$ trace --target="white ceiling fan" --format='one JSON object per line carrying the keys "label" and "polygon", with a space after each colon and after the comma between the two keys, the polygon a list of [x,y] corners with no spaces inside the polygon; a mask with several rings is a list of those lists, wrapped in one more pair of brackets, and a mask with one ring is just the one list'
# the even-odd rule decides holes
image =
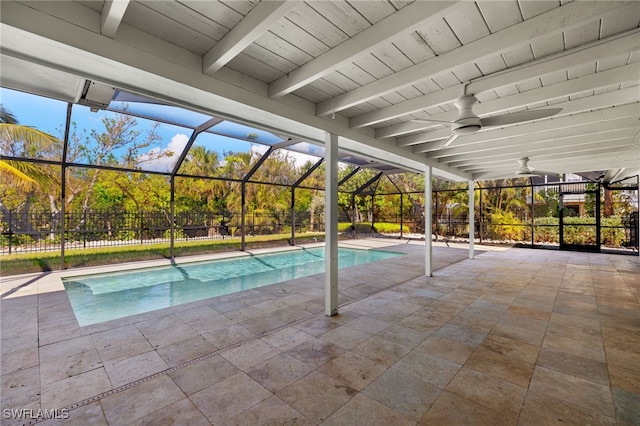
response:
{"label": "white ceiling fan", "polygon": [[519,166],[515,173],[516,177],[521,177],[542,176],[546,175],[549,176],[558,176],[560,173],[555,172],[536,170],[535,168],[528,166],[529,159],[528,157],[524,157],[517,160]]}
{"label": "white ceiling fan", "polygon": [[517,160],[518,164],[518,168],[513,172],[509,174],[504,174],[484,176],[483,179],[488,180],[494,180],[503,179],[527,177],[540,176],[560,176],[561,173],[549,171],[544,171],[536,169],[528,165],[529,161],[529,157],[524,157]]}
{"label": "white ceiling fan", "polygon": [[555,108],[535,110],[530,110],[507,114],[504,114],[483,118],[478,117],[472,110],[473,105],[477,102],[477,98],[473,95],[465,95],[455,101],[454,105],[458,108],[459,112],[458,118],[454,121],[433,120],[425,119],[416,119],[410,121],[426,123],[435,122],[439,123],[450,124],[452,128],[452,135],[442,144],[441,149],[448,146],[459,136],[471,134],[475,133],[482,128],[508,125],[552,116],[560,112],[562,108]]}

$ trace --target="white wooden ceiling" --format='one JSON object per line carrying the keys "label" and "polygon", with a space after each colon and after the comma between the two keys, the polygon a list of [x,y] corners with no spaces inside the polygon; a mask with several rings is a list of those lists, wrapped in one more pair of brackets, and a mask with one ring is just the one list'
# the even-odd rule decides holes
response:
{"label": "white wooden ceiling", "polygon": [[[64,88],[50,86],[52,80],[69,85],[68,98],[78,100],[78,87],[61,76],[74,75],[179,103],[198,110],[220,113],[230,118],[321,142],[326,132],[338,134],[343,147],[414,170],[430,164],[440,176],[479,180],[512,174],[518,166],[517,159],[527,156],[535,169],[565,173],[624,169],[617,178],[640,171],[640,2],[539,0],[463,1],[406,1],[402,0],[340,1],[207,1],[191,0],[169,1],[1,1],[2,85],[63,97]],[[448,148],[440,148],[452,132],[448,125],[410,121],[414,119],[456,120],[458,112],[452,102],[467,92],[479,99],[473,111],[481,117],[553,106],[563,110],[555,116],[501,128],[485,128],[475,134],[459,137]]]}

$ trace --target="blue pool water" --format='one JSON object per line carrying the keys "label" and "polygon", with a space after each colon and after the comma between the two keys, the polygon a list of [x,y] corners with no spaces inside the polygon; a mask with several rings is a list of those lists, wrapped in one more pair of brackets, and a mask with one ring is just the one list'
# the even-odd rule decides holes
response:
{"label": "blue pool water", "polygon": [[[63,283],[79,324],[83,326],[177,305],[303,277],[324,272],[324,247],[310,249],[294,250],[272,254],[244,256],[236,258],[102,274],[64,278]],[[400,253],[372,250],[362,250],[339,248],[338,267],[343,268],[403,255]]]}

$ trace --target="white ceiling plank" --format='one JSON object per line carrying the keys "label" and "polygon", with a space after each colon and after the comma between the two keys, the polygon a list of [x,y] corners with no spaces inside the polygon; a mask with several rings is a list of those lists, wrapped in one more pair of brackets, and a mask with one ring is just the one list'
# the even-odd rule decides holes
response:
{"label": "white ceiling plank", "polygon": [[629,63],[629,58],[631,54],[624,54],[618,55],[613,57],[607,58],[597,61],[597,71],[599,72],[614,68],[625,65],[625,64]]}
{"label": "white ceiling plank", "polygon": [[531,79],[520,82],[516,84],[519,91],[523,92],[536,89],[542,87],[542,83],[540,78],[536,76],[536,78]]}
{"label": "white ceiling plank", "polygon": [[369,73],[360,67],[353,63],[348,63],[337,69],[335,71],[344,75],[353,81],[360,86],[368,83],[376,79]]}
{"label": "white ceiling plank", "polygon": [[349,37],[334,24],[308,5],[307,3],[302,3],[299,7],[295,8],[286,18],[290,20],[296,25],[303,29],[311,35],[331,48],[337,46]]}
{"label": "white ceiling plank", "polygon": [[530,45],[527,44],[507,51],[503,53],[503,55],[505,62],[509,68],[512,68],[525,63],[531,62],[535,59]]}
{"label": "white ceiling plank", "polygon": [[360,86],[356,82],[339,72],[334,72],[327,75],[323,79],[330,82],[342,90],[342,93]]}
{"label": "white ceiling plank", "polygon": [[[439,158],[447,154],[463,154],[469,149],[467,145],[471,144],[498,143],[498,139],[523,136],[553,129],[586,125],[595,122],[631,117],[640,113],[640,106],[637,102],[637,93],[633,93],[633,88],[623,92],[627,99],[636,99],[634,103],[614,108],[608,108],[617,101],[617,97],[609,93],[575,101],[571,101],[564,104],[563,112],[569,112],[574,116],[568,115],[562,117],[545,120],[545,126],[541,128],[537,123],[528,123],[504,128],[482,131],[472,135],[458,137],[457,146],[453,146],[444,151],[433,152],[427,155],[431,158]],[[413,152],[426,152],[432,150],[433,144],[414,145]],[[591,111],[593,105],[605,108]],[[398,146],[402,146],[399,142]]]}
{"label": "white ceiling plank", "polygon": [[389,44],[376,47],[370,53],[377,58],[395,72],[406,68],[415,64],[408,58],[393,44]]}
{"label": "white ceiling plank", "polygon": [[[613,153],[624,155],[625,149],[623,140],[603,140],[590,145],[585,145],[578,148],[559,149],[558,153],[571,160],[560,163],[553,161],[558,157],[546,152],[535,153],[528,155],[522,153],[520,158],[525,157],[529,158],[529,165],[534,167],[534,170],[559,173],[571,173],[574,166],[573,160],[577,158],[585,159],[589,158],[593,159],[597,155],[601,156]],[[484,177],[497,170],[511,169],[511,173],[515,173],[518,167],[517,164],[518,156],[515,155],[511,157],[501,157],[499,161],[494,162],[490,164],[480,164],[480,167],[471,168],[461,167],[461,169],[473,175],[482,174]],[[604,170],[595,161],[591,166],[591,171]]]}
{"label": "white ceiling plank", "polygon": [[[562,147],[558,149],[558,154],[565,158],[570,160],[560,164],[560,167],[572,167],[572,159],[582,157],[583,159],[595,155],[608,156],[607,152],[619,155],[631,154],[628,146],[625,142],[627,138],[610,139],[604,138],[602,140],[579,146]],[[489,163],[480,163],[476,165],[461,167],[461,169],[469,173],[475,173],[487,171],[494,169],[499,169],[511,167],[516,164],[518,154],[513,154],[510,156],[501,156],[497,161]],[[558,165],[558,156],[551,151],[533,152],[527,155],[526,150],[519,155],[523,157],[528,156],[530,160],[530,165],[539,170],[555,170],[544,166]],[[596,165],[590,170],[603,170]]]}
{"label": "white ceiling plank", "polygon": [[517,84],[509,84],[511,85],[506,85],[499,87],[494,90],[496,94],[497,92],[498,97],[502,98],[514,95],[519,93],[519,91],[516,85]]}
{"label": "white ceiling plank", "polygon": [[[612,158],[607,155],[608,151],[606,147],[589,151],[572,153],[570,161],[564,160],[558,160],[544,156],[541,158],[530,158],[529,164],[537,170],[542,170],[559,173],[571,173],[590,172],[600,170],[606,170],[612,168],[620,168],[621,163],[628,167],[633,167],[637,168],[637,159],[632,159],[628,160]],[[479,173],[472,173],[473,180],[486,180],[505,175],[505,172],[514,174],[517,167],[516,161],[511,169],[507,166],[490,171]]]}
{"label": "white ceiling plank", "polygon": [[568,49],[593,41],[598,40],[600,35],[600,21],[586,23],[585,25],[569,30],[565,32],[565,48]]}
{"label": "white ceiling plank", "polygon": [[355,9],[349,2],[341,1],[315,1],[306,3],[314,9],[327,20],[333,23],[350,37],[352,37],[371,26],[370,22]]}
{"label": "white ceiling plank", "polygon": [[461,81],[451,72],[444,72],[433,76],[432,79],[437,85],[443,89],[459,86],[461,85]]}
{"label": "white ceiling plank", "polygon": [[126,24],[172,44],[188,50],[193,53],[200,55],[204,54],[211,46],[215,44],[215,39],[209,36],[208,33],[203,33],[154,9],[149,7],[149,3],[143,3],[134,1],[129,4],[126,14],[123,17],[120,27]]}
{"label": "white ceiling plank", "polygon": [[518,23],[523,20],[518,4],[517,0],[510,0],[508,1],[500,1],[478,2],[478,6],[486,21],[490,31],[493,33]]}
{"label": "white ceiling plank", "polygon": [[444,19],[438,19],[424,25],[423,28],[417,28],[416,33],[425,43],[429,50],[433,52],[438,56],[462,46],[460,42]]}
{"label": "white ceiling plank", "polygon": [[437,74],[462,63],[498,54],[507,51],[524,44],[529,44],[531,40],[544,35],[561,32],[563,28],[570,28],[581,25],[586,21],[593,20],[622,5],[614,2],[596,2],[592,8],[583,8],[578,4],[572,3],[562,7],[552,16],[542,15],[507,28],[499,32],[463,46],[452,51],[428,60],[383,79],[379,80],[320,104],[317,109],[319,115],[325,115],[381,95]]}
{"label": "white ceiling plank", "polygon": [[431,58],[435,56],[435,54],[428,46],[422,38],[415,31],[407,34],[403,33],[392,43],[394,45],[415,64]]}
{"label": "white ceiling plank", "polygon": [[[179,2],[168,2],[150,1],[146,0],[137,2],[147,7],[188,27],[196,31],[209,37],[217,42],[224,37],[228,31],[228,28]],[[147,14],[147,19],[150,17]]]}
{"label": "white ceiling plank", "polygon": [[469,64],[465,64],[454,68],[451,71],[456,78],[457,78],[458,82],[466,82],[471,81],[482,76],[483,75],[479,68],[473,63]]}
{"label": "white ceiling plank", "polygon": [[548,56],[561,52],[565,50],[564,41],[564,37],[562,33],[554,34],[547,37],[531,41],[531,48],[535,59],[539,59]]}
{"label": "white ceiling plank", "polygon": [[[463,94],[464,85],[458,84],[458,85],[441,90],[408,100],[402,103],[354,118],[350,121],[350,126],[356,128],[398,117],[412,112],[416,112],[428,106],[432,107],[451,102],[453,98],[456,99]],[[412,123],[413,131],[421,129],[420,124],[416,123]],[[377,136],[380,137],[388,137],[393,134],[389,134],[389,136]]]}
{"label": "white ceiling plank", "polygon": [[535,16],[542,14],[560,6],[560,0],[519,0],[519,3],[522,15],[525,19],[529,19]]}
{"label": "white ceiling plank", "polygon": [[[504,171],[513,175],[518,157],[528,155],[536,169],[602,170],[609,164],[622,169],[634,158],[634,169],[639,171],[640,149],[629,150],[630,136],[640,128],[640,69],[626,66],[640,62],[640,4],[636,1],[614,2],[610,1],[556,0],[546,3],[517,0],[463,0],[456,12],[448,10],[416,26],[411,32],[400,26],[396,38],[369,49],[302,87],[276,99],[269,97],[269,84],[315,60],[376,23],[400,12],[393,11],[421,1],[401,0],[335,0],[330,2],[300,1],[298,7],[277,22],[212,76],[203,73],[202,57],[261,2],[257,0],[168,1],[140,0],[130,3],[113,38],[102,36],[100,27],[104,1],[0,1],[3,61],[12,65],[9,84],[38,93],[36,82],[20,82],[19,67],[29,63],[57,72],[70,73],[199,111],[218,115],[322,145],[326,132],[336,133],[354,151],[380,162],[387,160],[417,171],[430,164],[442,175],[457,179]],[[474,134],[460,137],[447,148],[439,149],[451,132],[450,126],[408,122],[413,118],[457,119],[458,113],[452,102],[462,94],[462,82],[468,82],[467,92],[479,98],[473,112],[486,116],[529,109],[563,108],[556,116],[497,128],[486,127]],[[319,106],[369,93],[372,98],[341,109],[334,116],[318,116]],[[440,92],[449,86],[461,89],[448,101]],[[376,121],[357,128],[349,127],[364,117]],[[629,73],[629,80],[619,81],[615,72]],[[408,73],[424,62],[422,72]]]}
{"label": "white ceiling plank", "polygon": [[[282,71],[279,70],[268,65],[262,60],[246,53],[242,53],[234,58],[226,65],[229,68],[245,74],[261,81],[264,79],[272,79],[274,80],[278,78],[282,75]],[[256,53],[255,49],[252,53]]]}
{"label": "white ceiling plank", "polygon": [[106,0],[101,15],[101,31],[102,35],[112,38],[114,37],[130,2],[129,0]]}
{"label": "white ceiling plank", "polygon": [[271,97],[279,97],[291,92],[297,88],[325,75],[345,63],[363,55],[363,53],[383,44],[392,42],[400,31],[409,31],[424,21],[432,19],[444,11],[457,7],[458,2],[431,2],[427,3],[415,2],[361,32],[291,73],[271,84],[269,91]]}
{"label": "white ceiling plank", "polygon": [[440,161],[446,164],[458,166],[468,166],[486,159],[496,159],[500,156],[509,156],[522,153],[532,153],[562,147],[578,146],[582,144],[588,144],[604,140],[611,140],[623,138],[629,140],[637,126],[636,120],[632,117],[605,122],[593,123],[582,126],[576,126],[532,134],[527,137],[520,136],[511,138],[500,139],[496,144],[475,144],[464,154],[453,155],[441,157]]}
{"label": "white ceiling plank", "polygon": [[475,2],[468,2],[466,7],[458,9],[446,15],[444,18],[462,44],[467,44],[484,37],[490,34],[489,29]]}
{"label": "white ceiling plank", "polygon": [[269,27],[269,32],[271,32],[294,46],[298,47],[312,57],[316,57],[329,50],[331,48],[327,44],[313,36],[297,25],[293,23],[290,19],[279,19]]}
{"label": "white ceiling plank", "polygon": [[[606,42],[602,42],[590,48],[578,51],[573,54],[569,54],[550,60],[544,60],[529,67],[501,73],[499,77],[492,77],[481,79],[467,86],[467,93],[477,93],[477,89],[483,91],[493,89],[488,85],[492,83],[501,87],[521,80],[525,77],[529,78],[553,72],[567,64],[573,64],[586,59],[593,62],[594,58],[605,57],[615,54],[621,50],[626,51],[637,48],[636,41],[636,30],[634,33]],[[449,103],[461,96],[462,88],[456,90],[447,89],[447,93],[429,94],[419,98],[414,98],[403,103],[358,117],[354,117],[350,122],[351,127],[359,127],[397,117],[415,112],[425,107]],[[377,133],[377,137],[399,136],[398,129],[391,128],[384,132]],[[405,132],[420,130],[420,124],[414,123],[403,127]],[[535,68],[536,72],[532,72],[529,68]],[[628,76],[634,78],[633,74]],[[514,90],[518,90],[513,86]]]}
{"label": "white ceiling plank", "polygon": [[560,69],[551,72],[540,76],[541,79],[544,86],[547,86],[564,82],[568,80],[567,70],[561,67]]}
{"label": "white ceiling plank", "polygon": [[591,61],[589,62],[580,64],[572,66],[567,69],[567,75],[569,79],[574,79],[590,75],[596,72],[597,65],[597,61]]}
{"label": "white ceiling plank", "polygon": [[[558,104],[563,108],[563,112],[570,114],[582,114],[574,120],[579,125],[588,124],[588,120],[602,121],[602,120],[633,116],[638,113],[638,105],[634,104],[610,108],[620,102],[637,102],[638,96],[637,91],[631,88],[615,93],[608,93],[584,99]],[[503,138],[524,135],[548,130],[549,126],[556,129],[573,126],[574,121],[571,116],[566,116],[547,120],[546,127],[541,129],[537,123],[530,123],[498,129],[482,131],[475,134],[461,137],[456,141],[456,145],[466,145],[474,143],[484,143]],[[397,138],[397,146],[406,146],[425,139],[425,135],[420,134]],[[436,143],[428,143],[414,144],[412,152],[428,152],[438,150],[440,146]],[[428,132],[435,134],[428,140],[435,140],[447,137],[446,131],[439,134],[435,132]],[[448,152],[459,153],[464,153],[467,148],[460,148],[453,146],[448,148]],[[432,157],[436,158],[441,154],[433,153]]]}
{"label": "white ceiling plank", "polygon": [[244,15],[229,7],[222,2],[216,1],[186,0],[179,0],[179,2],[194,11],[226,28],[227,32],[241,21]]}
{"label": "white ceiling plank", "polygon": [[482,58],[477,59],[475,63],[483,74],[483,75],[487,75],[495,73],[503,70],[507,68],[506,64],[502,55],[493,56]]}
{"label": "white ceiling plank", "polygon": [[[282,58],[294,64],[296,68],[314,58],[306,52],[295,45],[269,31],[266,31],[253,43],[248,46],[244,51],[245,52],[254,47],[258,46],[263,49],[270,52],[270,56],[277,59]],[[270,64],[270,60],[267,59],[267,64]]]}
{"label": "white ceiling plank", "polygon": [[210,50],[203,56],[203,72],[207,74],[213,74],[221,68],[267,31],[269,27],[277,21],[281,19],[298,5],[298,1],[275,1],[260,2],[221,40]]}
{"label": "white ceiling plank", "polygon": [[362,16],[366,18],[369,23],[374,24],[390,15],[391,14],[397,11],[395,7],[392,4],[385,0],[369,0],[365,1],[361,1],[351,2],[351,4]]}
{"label": "white ceiling plank", "polygon": [[[637,28],[639,24],[638,15],[640,11],[636,11],[636,13],[627,13],[623,12],[615,14],[609,15],[602,20],[600,37],[605,38],[625,30]],[[640,5],[636,5],[637,10],[640,6]]]}
{"label": "white ceiling plank", "polygon": [[[545,85],[544,76],[575,65],[623,53],[637,50],[637,40],[640,30],[634,29],[617,35],[613,37],[595,42],[586,46],[542,59],[510,71],[492,76],[485,77],[469,84],[468,89],[471,94],[493,89],[501,85],[541,76]],[[507,75],[512,77],[508,80],[503,79]]]}

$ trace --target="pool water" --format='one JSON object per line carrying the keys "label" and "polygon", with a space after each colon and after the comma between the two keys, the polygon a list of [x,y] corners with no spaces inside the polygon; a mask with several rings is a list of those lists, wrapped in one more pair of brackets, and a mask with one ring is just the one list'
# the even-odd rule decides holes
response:
{"label": "pool water", "polygon": [[[186,303],[268,285],[324,272],[324,247],[318,247],[270,254],[243,256],[235,258],[110,273],[63,278],[64,286],[79,324],[83,326]],[[338,254],[338,268],[344,268],[403,255],[401,253],[372,250],[364,250],[340,248]]]}

